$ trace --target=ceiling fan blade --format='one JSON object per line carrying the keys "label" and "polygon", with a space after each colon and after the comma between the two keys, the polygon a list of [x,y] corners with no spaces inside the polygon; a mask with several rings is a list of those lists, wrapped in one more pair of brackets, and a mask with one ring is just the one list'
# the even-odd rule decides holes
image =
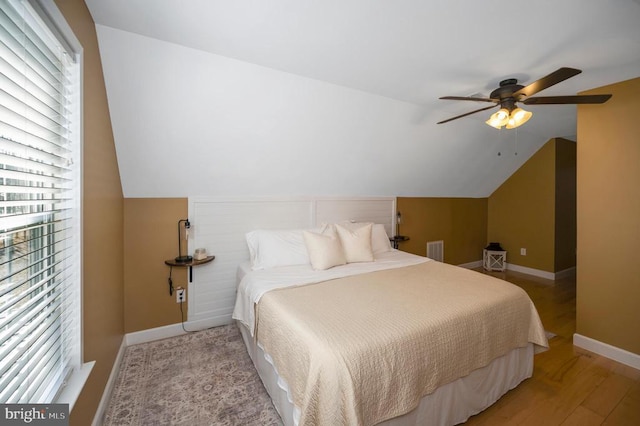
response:
{"label": "ceiling fan blade", "polygon": [[535,97],[529,98],[521,102],[527,105],[563,104],[600,104],[605,102],[613,96],[609,94],[604,94],[602,95],[560,96],[542,97]]}
{"label": "ceiling fan blade", "polygon": [[554,85],[574,76],[582,72],[581,70],[565,67],[563,67],[540,79],[520,89],[513,93],[514,97],[524,96],[528,97],[534,95],[534,94]]}
{"label": "ceiling fan blade", "polygon": [[461,118],[475,113],[490,109],[495,107],[497,105],[493,105],[488,107],[487,107],[476,110],[460,115],[441,121],[436,124],[441,124]]}
{"label": "ceiling fan blade", "polygon": [[445,97],[441,97],[438,99],[445,100],[455,100],[472,101],[487,102],[491,102],[496,103],[496,101],[488,98],[469,97],[449,96],[443,96]]}

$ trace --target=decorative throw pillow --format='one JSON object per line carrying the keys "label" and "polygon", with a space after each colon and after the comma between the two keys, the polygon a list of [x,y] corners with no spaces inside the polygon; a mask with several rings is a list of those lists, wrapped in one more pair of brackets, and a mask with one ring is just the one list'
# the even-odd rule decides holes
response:
{"label": "decorative throw pillow", "polygon": [[370,223],[372,223],[371,246],[373,254],[375,255],[386,252],[391,251],[392,249],[388,234],[386,232],[384,225],[370,222],[353,222],[346,221],[339,224],[347,229],[352,230],[360,228]]}
{"label": "decorative throw pillow", "polygon": [[303,231],[303,236],[311,264],[314,270],[325,270],[340,265],[344,265],[346,261],[341,241],[331,228],[328,228],[321,234],[309,231]]}
{"label": "decorative throw pillow", "polygon": [[336,225],[336,230],[343,248],[347,263],[362,262],[369,262],[374,260],[371,243],[372,224],[370,223],[359,228],[351,230],[340,225]]}

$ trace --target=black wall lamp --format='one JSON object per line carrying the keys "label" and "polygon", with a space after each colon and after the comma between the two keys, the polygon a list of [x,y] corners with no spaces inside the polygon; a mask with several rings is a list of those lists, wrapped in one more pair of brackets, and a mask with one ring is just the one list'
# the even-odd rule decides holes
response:
{"label": "black wall lamp", "polygon": [[396,231],[394,236],[390,238],[390,240],[392,244],[394,249],[398,249],[398,246],[400,242],[408,241],[410,237],[400,235],[400,225],[402,222],[402,216],[400,211],[397,211],[396,216]]}
{"label": "black wall lamp", "polygon": [[178,237],[179,255],[175,258],[175,262],[182,263],[192,262],[192,256],[186,255],[182,255],[182,247],[181,249],[182,235],[181,231],[182,227],[181,224],[184,224],[185,235],[185,239],[188,239],[188,231],[191,225],[188,219],[182,219],[178,221]]}

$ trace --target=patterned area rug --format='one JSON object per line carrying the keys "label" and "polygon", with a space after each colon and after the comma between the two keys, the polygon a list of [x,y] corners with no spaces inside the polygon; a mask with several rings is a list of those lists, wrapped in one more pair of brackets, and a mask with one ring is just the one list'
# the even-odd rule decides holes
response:
{"label": "patterned area rug", "polygon": [[273,406],[249,357],[236,325],[228,325],[172,338],[128,347],[125,352],[121,367],[104,422],[105,426],[172,425],[206,426],[213,425],[282,425],[281,420]]}

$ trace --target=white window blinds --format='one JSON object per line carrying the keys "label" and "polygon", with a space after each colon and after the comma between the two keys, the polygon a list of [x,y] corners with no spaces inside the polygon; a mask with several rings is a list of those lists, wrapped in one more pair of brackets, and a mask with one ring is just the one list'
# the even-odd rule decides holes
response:
{"label": "white window blinds", "polygon": [[66,52],[53,34],[25,0],[0,0],[0,403],[45,403],[54,401],[66,378],[80,363],[80,224],[79,135],[79,66],[74,62],[72,52]]}

